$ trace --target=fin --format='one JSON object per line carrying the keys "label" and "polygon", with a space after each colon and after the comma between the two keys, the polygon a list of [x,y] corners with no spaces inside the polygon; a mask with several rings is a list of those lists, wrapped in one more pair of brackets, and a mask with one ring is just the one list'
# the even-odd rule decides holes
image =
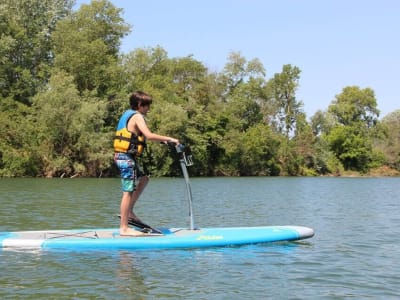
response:
{"label": "fin", "polygon": [[[137,219],[129,218],[128,220],[128,224],[136,227],[142,229],[141,231],[145,233],[152,233],[163,234],[161,231],[155,228],[154,228],[147,224]],[[120,218],[120,214],[118,217]]]}

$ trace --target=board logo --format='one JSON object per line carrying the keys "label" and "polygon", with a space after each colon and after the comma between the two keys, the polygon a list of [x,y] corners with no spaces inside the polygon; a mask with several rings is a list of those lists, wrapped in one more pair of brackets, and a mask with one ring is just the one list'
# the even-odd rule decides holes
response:
{"label": "board logo", "polygon": [[221,235],[202,235],[198,237],[197,240],[222,240],[224,237]]}

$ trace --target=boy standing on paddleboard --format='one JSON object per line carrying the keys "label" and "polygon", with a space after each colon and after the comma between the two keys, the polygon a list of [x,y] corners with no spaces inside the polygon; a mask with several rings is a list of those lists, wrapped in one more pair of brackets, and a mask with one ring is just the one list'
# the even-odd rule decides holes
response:
{"label": "boy standing on paddleboard", "polygon": [[171,137],[159,135],[151,132],[146,123],[144,118],[150,109],[152,101],[152,97],[142,91],[137,91],[131,95],[129,100],[131,109],[124,112],[119,121],[114,139],[114,152],[115,150],[114,160],[120,171],[121,175],[122,196],[120,210],[120,236],[134,236],[143,235],[143,232],[129,228],[128,221],[141,222],[133,212],[133,208],[141,194],[147,185],[149,180],[148,176],[142,174],[136,158],[142,154],[146,145],[146,140],[169,143],[173,143],[179,146],[179,140]]}

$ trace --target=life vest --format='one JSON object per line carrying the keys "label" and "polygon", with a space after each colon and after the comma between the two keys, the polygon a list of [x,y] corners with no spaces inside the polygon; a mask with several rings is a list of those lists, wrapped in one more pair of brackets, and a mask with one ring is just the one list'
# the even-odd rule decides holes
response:
{"label": "life vest", "polygon": [[136,156],[140,156],[143,152],[146,145],[146,141],[144,135],[137,135],[127,130],[127,126],[128,122],[133,115],[137,113],[137,111],[131,109],[124,112],[124,113],[119,120],[115,135],[113,144],[115,152],[130,153]]}

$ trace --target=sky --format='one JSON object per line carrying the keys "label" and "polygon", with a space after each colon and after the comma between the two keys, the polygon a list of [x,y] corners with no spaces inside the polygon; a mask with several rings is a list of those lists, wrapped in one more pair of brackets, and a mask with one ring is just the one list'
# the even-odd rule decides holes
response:
{"label": "sky", "polygon": [[[230,52],[239,52],[247,61],[258,58],[266,69],[266,78],[271,78],[282,70],[283,65],[288,64],[301,68],[300,83],[296,98],[304,104],[303,109],[309,118],[319,110],[325,111],[339,93],[347,86],[357,86],[363,89],[368,87],[374,90],[381,118],[394,111],[400,109],[400,98],[398,94],[400,83],[400,1],[394,0],[217,0],[191,1],[187,0],[109,0],[117,7],[123,9],[122,18],[132,26],[131,33],[122,40],[121,51],[127,53],[138,48],[162,47],[168,54],[169,58],[190,56],[201,62],[211,71],[221,72],[227,62]],[[82,4],[89,4],[91,0],[76,0],[75,10]]]}

